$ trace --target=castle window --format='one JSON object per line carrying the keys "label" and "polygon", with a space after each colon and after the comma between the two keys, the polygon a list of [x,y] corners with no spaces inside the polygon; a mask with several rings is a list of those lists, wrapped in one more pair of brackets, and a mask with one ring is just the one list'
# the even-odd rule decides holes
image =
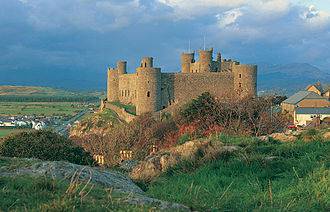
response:
{"label": "castle window", "polygon": [[147,97],[150,97],[150,91],[147,92]]}
{"label": "castle window", "polygon": [[130,96],[130,91],[128,89],[128,96]]}
{"label": "castle window", "polygon": [[239,88],[243,87],[242,86],[242,83],[239,83]]}
{"label": "castle window", "polygon": [[147,67],[147,63],[145,61],[145,67]]}
{"label": "castle window", "polygon": [[239,74],[239,78],[242,78],[242,74]]}

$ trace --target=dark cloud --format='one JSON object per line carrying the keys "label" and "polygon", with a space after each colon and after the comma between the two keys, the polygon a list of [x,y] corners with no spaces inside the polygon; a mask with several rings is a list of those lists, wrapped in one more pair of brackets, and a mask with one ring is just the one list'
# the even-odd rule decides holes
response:
{"label": "dark cloud", "polygon": [[133,0],[70,0],[2,0],[0,10],[0,84],[35,84],[74,88],[104,88],[106,69],[108,65],[113,66],[118,59],[128,59],[129,67],[132,72],[142,56],[154,56],[156,65],[161,67],[166,71],[177,71],[180,65],[179,54],[183,51],[188,50],[189,39],[192,49],[203,48],[203,37],[206,36],[206,47],[214,46],[216,50],[220,50],[228,57],[233,57],[247,63],[263,63],[274,64],[297,62],[307,62],[325,69],[329,66],[330,30],[329,14],[314,7],[307,7],[289,4],[282,0],[276,0],[266,1],[272,6],[273,10],[268,10],[269,5],[263,5],[261,1],[237,1],[238,3],[225,6],[227,1],[221,1],[216,7],[212,7],[214,0],[196,1],[205,3],[202,7],[198,5],[187,8],[178,1],[171,0],[169,5],[165,1]]}

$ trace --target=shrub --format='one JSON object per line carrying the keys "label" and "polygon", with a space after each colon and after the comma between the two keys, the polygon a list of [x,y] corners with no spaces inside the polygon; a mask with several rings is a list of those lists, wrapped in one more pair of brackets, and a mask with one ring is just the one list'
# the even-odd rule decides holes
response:
{"label": "shrub", "polygon": [[57,161],[64,160],[73,163],[84,165],[90,165],[94,164],[93,158],[90,154],[86,152],[80,147],[76,145],[70,140],[54,132],[48,131],[31,131],[27,132],[24,132],[5,138],[3,142],[0,147],[0,155],[7,157],[33,158],[37,158],[42,160]]}
{"label": "shrub", "polygon": [[196,129],[197,136],[205,136],[223,131],[226,133],[238,135],[252,135],[257,136],[265,134],[270,134],[274,132],[281,131],[287,124],[287,120],[274,105],[271,98],[263,97],[234,100],[234,99],[225,101],[218,101],[208,93],[203,93],[203,94],[189,103],[182,107],[178,117],[176,119],[179,125],[190,125],[193,123]]}
{"label": "shrub", "polygon": [[178,144],[181,145],[185,143],[190,140],[191,140],[190,135],[186,133],[186,134],[181,135],[178,140]]}
{"label": "shrub", "polygon": [[175,136],[177,131],[176,124],[171,119],[169,120],[158,121],[153,118],[152,114],[145,114],[138,117],[128,124],[120,124],[116,126],[104,135],[96,134],[90,134],[81,138],[73,138],[75,142],[76,142],[86,150],[95,154],[99,154],[105,156],[105,161],[107,165],[117,165],[120,161],[120,150],[128,150],[133,151],[133,159],[142,159],[150,154],[153,145],[155,145],[159,148],[169,147],[177,143],[177,138],[175,142],[166,140],[172,135]]}

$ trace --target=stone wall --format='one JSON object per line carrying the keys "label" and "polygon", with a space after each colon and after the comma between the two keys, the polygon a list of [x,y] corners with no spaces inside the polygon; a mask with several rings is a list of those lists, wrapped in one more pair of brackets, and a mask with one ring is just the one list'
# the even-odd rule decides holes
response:
{"label": "stone wall", "polygon": [[137,87],[136,83],[137,79],[137,75],[135,74],[125,74],[119,76],[119,82],[118,93],[119,101],[125,104],[131,104],[129,103],[136,104],[137,92],[136,86]]}
{"label": "stone wall", "polygon": [[121,119],[128,123],[135,119],[136,117],[136,116],[125,111],[125,109],[112,104],[109,102],[108,101],[105,105],[105,107],[109,109],[114,111],[119,117]]}
{"label": "stone wall", "polygon": [[232,74],[228,72],[213,72],[208,73],[192,73],[188,74],[184,73],[172,74],[162,74],[162,107],[164,108],[173,104],[177,104],[181,105],[205,92],[209,92],[213,95],[217,97],[227,96],[232,94],[233,88],[233,83],[234,79]]}

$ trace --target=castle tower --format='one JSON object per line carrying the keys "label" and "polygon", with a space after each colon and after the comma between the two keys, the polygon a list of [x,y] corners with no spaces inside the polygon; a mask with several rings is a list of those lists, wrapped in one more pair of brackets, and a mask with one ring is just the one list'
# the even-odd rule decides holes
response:
{"label": "castle tower", "polygon": [[107,100],[110,102],[119,101],[118,93],[119,85],[119,78],[118,71],[115,69],[109,68],[107,74],[108,75],[107,80]]}
{"label": "castle tower", "polygon": [[221,63],[222,57],[221,53],[219,51],[217,54],[216,61]]}
{"label": "castle tower", "polygon": [[211,50],[199,50],[199,61],[200,65],[199,72],[210,72],[212,68],[212,63],[213,59],[212,54],[213,56],[213,48],[209,49]]}
{"label": "castle tower", "polygon": [[142,58],[140,67],[145,67],[143,68],[150,67],[148,68],[153,67],[153,58],[151,57],[145,57],[143,58]]}
{"label": "castle tower", "polygon": [[190,73],[190,64],[193,63],[194,63],[194,52],[190,53],[182,53],[181,56],[181,72],[184,73]]}
{"label": "castle tower", "polygon": [[232,64],[232,69],[234,76],[234,89],[237,94],[242,98],[249,97],[253,97],[257,96],[257,66],[255,65],[241,65],[237,63]]}
{"label": "castle tower", "polygon": [[137,81],[136,86],[137,84],[137,98],[136,111],[137,115],[144,113],[157,111],[161,109],[161,72],[160,68],[153,68],[153,58],[149,57],[144,57],[141,62],[141,66],[136,69]]}
{"label": "castle tower", "polygon": [[127,74],[127,62],[125,61],[118,61],[117,64],[117,70],[119,75],[123,74]]}

